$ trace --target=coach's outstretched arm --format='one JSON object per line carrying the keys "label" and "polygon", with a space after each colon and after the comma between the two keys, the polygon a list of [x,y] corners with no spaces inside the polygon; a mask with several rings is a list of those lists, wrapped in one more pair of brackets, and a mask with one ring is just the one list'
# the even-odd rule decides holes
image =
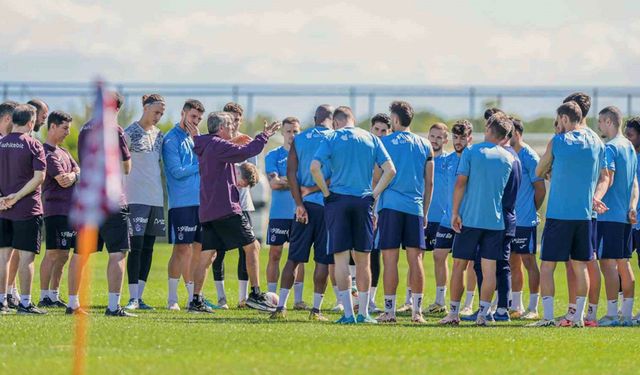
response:
{"label": "coach's outstretched arm", "polygon": [[460,233],[462,228],[462,221],[459,212],[460,206],[465,193],[468,180],[468,176],[464,175],[458,175],[456,181],[454,189],[453,200],[452,215],[451,222],[452,228],[455,232]]}
{"label": "coach's outstretched arm", "polygon": [[546,179],[551,171],[551,167],[553,162],[553,149],[552,145],[553,139],[547,144],[546,150],[540,160],[536,169],[536,175],[541,178]]}
{"label": "coach's outstretched arm", "polygon": [[310,171],[312,175],[313,179],[316,184],[320,189],[324,197],[327,197],[331,194],[326,183],[325,178],[323,174],[321,169],[322,165],[318,160],[313,160],[310,166]]}
{"label": "coach's outstretched arm", "polygon": [[6,197],[0,198],[0,210],[5,210],[11,208],[18,201],[34,191],[44,182],[45,176],[45,171],[34,171],[34,175],[18,192],[7,195]]}

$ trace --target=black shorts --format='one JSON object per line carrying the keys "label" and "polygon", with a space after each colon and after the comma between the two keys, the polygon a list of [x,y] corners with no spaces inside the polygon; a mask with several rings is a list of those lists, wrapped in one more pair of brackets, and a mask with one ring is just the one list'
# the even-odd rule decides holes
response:
{"label": "black shorts", "polygon": [[52,215],[44,218],[45,228],[46,250],[69,250],[75,246],[76,232],[69,223],[68,216],[60,215]]}
{"label": "black shorts", "polygon": [[[109,215],[99,229],[97,247],[89,250],[90,253],[98,251],[99,253],[105,245],[108,253],[128,252],[130,249],[130,242],[131,230],[128,218],[128,212],[126,208]],[[74,252],[78,252],[77,246]]]}
{"label": "black shorts", "polygon": [[436,237],[440,223],[438,222],[429,222],[428,221],[427,226],[424,230],[425,236],[425,247],[426,251],[430,251],[434,250],[436,242]]}
{"label": "black shorts", "polygon": [[41,216],[36,216],[25,220],[12,220],[0,218],[0,248],[11,248],[24,251],[32,252],[36,254],[40,253],[41,239],[41,233],[43,221]]}
{"label": "black shorts", "polygon": [[129,217],[131,224],[132,232],[133,230],[132,236],[155,236],[157,237],[164,236],[166,232],[166,228],[164,216],[164,211],[163,207],[152,206],[140,204],[129,204]]}
{"label": "black shorts", "polygon": [[220,219],[202,223],[202,246],[203,250],[222,250],[240,248],[252,243],[256,240],[247,214],[234,214]]}

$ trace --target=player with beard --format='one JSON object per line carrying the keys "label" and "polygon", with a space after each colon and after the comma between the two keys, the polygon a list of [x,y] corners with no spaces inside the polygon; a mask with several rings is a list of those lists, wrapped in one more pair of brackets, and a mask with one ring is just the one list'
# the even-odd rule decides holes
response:
{"label": "player with beard", "polygon": [[37,112],[36,118],[36,122],[33,131],[34,133],[38,133],[41,128],[46,122],[48,116],[49,108],[47,104],[41,99],[35,98],[26,103],[31,105],[36,108]]}

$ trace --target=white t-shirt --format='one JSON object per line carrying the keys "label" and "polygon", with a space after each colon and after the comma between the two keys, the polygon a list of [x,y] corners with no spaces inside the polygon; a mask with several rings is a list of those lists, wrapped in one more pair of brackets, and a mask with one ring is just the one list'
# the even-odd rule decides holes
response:
{"label": "white t-shirt", "polygon": [[134,122],[124,130],[125,138],[131,154],[132,169],[129,175],[125,176],[125,188],[128,204],[142,204],[151,206],[164,207],[164,198],[161,177],[161,167],[160,163],[162,152],[163,134],[158,127],[153,127],[147,131],[142,128],[138,122]]}

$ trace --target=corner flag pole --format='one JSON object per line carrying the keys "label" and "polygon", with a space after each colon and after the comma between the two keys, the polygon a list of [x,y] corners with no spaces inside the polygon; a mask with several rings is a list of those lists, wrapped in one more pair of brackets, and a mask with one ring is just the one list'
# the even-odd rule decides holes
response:
{"label": "corner flag pole", "polygon": [[[89,317],[84,314],[75,314],[74,354],[73,365],[73,375],[82,375],[86,373],[86,360],[88,343]],[[78,252],[80,256],[81,262],[88,262],[88,257],[98,240],[98,230],[96,227],[87,225],[82,227],[78,233]],[[81,308],[85,311],[89,311],[90,299],[91,270],[90,269],[85,272],[85,276],[83,283],[79,290],[79,299],[81,302]],[[77,270],[76,280],[80,280],[83,267],[78,267]]]}

